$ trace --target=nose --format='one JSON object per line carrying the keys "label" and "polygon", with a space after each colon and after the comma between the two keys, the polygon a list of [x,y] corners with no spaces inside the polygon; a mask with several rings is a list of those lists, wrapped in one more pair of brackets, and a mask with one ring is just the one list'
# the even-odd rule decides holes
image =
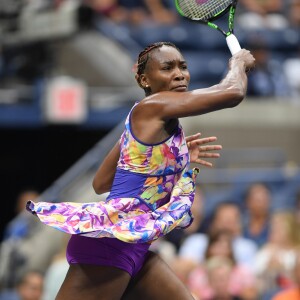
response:
{"label": "nose", "polygon": [[185,79],[185,76],[183,74],[181,69],[180,68],[176,68],[175,71],[175,80],[176,80],[180,81]]}

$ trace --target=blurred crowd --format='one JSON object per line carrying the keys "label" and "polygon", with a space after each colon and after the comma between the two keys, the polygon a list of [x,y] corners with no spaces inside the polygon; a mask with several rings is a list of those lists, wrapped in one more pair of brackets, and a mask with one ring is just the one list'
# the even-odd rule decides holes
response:
{"label": "blurred crowd", "polygon": [[[238,299],[242,300],[295,299],[300,299],[300,234],[299,230],[300,222],[300,187],[293,209],[274,209],[273,203],[273,194],[269,186],[263,182],[251,183],[245,191],[242,201],[230,199],[217,203],[211,214],[206,211],[207,201],[206,196],[201,186],[197,186],[195,199],[192,210],[194,217],[194,222],[190,227],[184,230],[175,230],[163,238],[159,239],[152,244],[150,249],[163,257],[170,267],[190,290],[196,300],[229,300]],[[31,189],[21,192],[16,202],[17,214],[20,218],[14,218],[6,227],[0,249],[0,281],[1,287],[0,300],[53,300],[61,284],[68,269],[68,265],[65,256],[66,247],[69,236],[64,234],[57,250],[53,253],[45,253],[49,259],[46,265],[33,268],[34,263],[28,263],[39,249],[32,248],[30,252],[22,257],[18,249],[23,242],[31,241],[33,235],[28,222],[33,219],[28,213],[24,214],[24,204],[29,199],[38,199],[39,194]],[[290,298],[291,293],[297,296]],[[288,297],[283,297],[286,292]],[[8,245],[14,245],[10,249]],[[8,263],[14,261],[14,265]]]}
{"label": "blurred crowd", "polygon": [[[270,97],[299,98],[300,92],[299,76],[295,75],[300,73],[299,65],[300,59],[300,37],[293,37],[294,33],[288,31],[294,29],[299,32],[300,22],[300,0],[294,0],[285,1],[281,0],[268,0],[264,1],[254,0],[240,0],[238,5],[235,28],[247,32],[244,46],[252,51],[257,61],[256,69],[249,76],[249,86],[248,95],[258,98],[261,97]],[[159,27],[184,25],[183,21],[174,8],[174,1],[168,0],[148,0],[138,1],[132,0],[128,1],[108,0],[104,1],[98,0],[88,0],[83,3],[90,7],[95,13],[97,17],[106,18],[114,22],[123,26],[128,25],[130,30],[135,31],[138,26],[149,26],[150,30],[157,30],[159,33]],[[287,39],[297,39],[293,45],[284,49],[285,39],[279,37],[284,35],[288,35]],[[168,38],[168,35],[164,35],[162,30],[161,36],[155,35],[156,39],[163,39]],[[274,49],[275,43],[278,43],[280,50]],[[214,45],[212,45],[208,52],[214,51]],[[137,41],[146,46],[143,41],[138,38]],[[183,42],[180,48],[184,51],[185,46]],[[190,64],[197,64],[197,61],[190,61]],[[222,25],[227,27],[227,19]],[[274,32],[279,32],[278,34],[271,38]],[[195,86],[200,85],[196,78]],[[200,48],[199,55],[204,54]],[[155,28],[152,28],[153,24],[157,24]],[[191,26],[186,30],[192,30]],[[205,39],[201,39],[204,44]],[[198,50],[196,45],[194,50]],[[147,36],[148,31],[144,32]]]}

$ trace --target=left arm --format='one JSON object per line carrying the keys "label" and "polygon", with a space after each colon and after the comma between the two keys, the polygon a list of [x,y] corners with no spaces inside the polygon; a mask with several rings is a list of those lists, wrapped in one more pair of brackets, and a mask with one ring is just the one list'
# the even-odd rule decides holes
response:
{"label": "left arm", "polygon": [[97,194],[101,194],[109,191],[112,185],[114,178],[118,161],[119,160],[120,152],[120,147],[119,140],[116,144],[108,154],[105,158],[102,163],[99,167],[93,180],[93,184],[92,184],[94,189]]}

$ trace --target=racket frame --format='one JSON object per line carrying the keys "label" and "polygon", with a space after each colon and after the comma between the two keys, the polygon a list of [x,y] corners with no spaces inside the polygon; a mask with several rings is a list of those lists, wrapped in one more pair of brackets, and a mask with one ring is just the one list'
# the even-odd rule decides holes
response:
{"label": "racket frame", "polygon": [[[234,54],[238,52],[241,48],[237,39],[234,34],[234,19],[238,0],[233,0],[231,4],[226,8],[221,11],[213,17],[206,20],[202,20],[198,18],[191,18],[185,15],[181,9],[179,3],[178,5],[178,0],[175,0],[175,5],[177,10],[179,14],[190,21],[194,21],[202,23],[207,25],[212,28],[217,30],[222,33],[222,35],[226,37],[227,42],[228,46],[229,47],[232,54]],[[229,12],[228,21],[228,30],[227,32],[223,30],[223,29],[213,22],[214,21],[222,17],[223,16]]]}
{"label": "racket frame", "polygon": [[[187,19],[191,21],[196,21],[205,24],[214,29],[216,29],[219,31],[226,37],[233,33],[234,25],[234,19],[236,8],[236,7],[238,0],[234,0],[230,5],[211,18],[206,20],[202,20],[198,18],[191,18],[186,16],[181,9],[179,3],[178,5],[178,0],[175,0],[175,4],[176,8],[180,15]],[[220,27],[216,24],[212,22],[220,18],[225,15],[229,10],[228,23],[228,28],[229,28],[228,32],[226,32]]]}

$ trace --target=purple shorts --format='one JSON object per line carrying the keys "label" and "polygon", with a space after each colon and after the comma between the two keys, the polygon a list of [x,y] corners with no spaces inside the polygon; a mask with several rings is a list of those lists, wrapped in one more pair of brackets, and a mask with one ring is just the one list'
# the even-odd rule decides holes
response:
{"label": "purple shorts", "polygon": [[128,272],[131,276],[135,276],[143,266],[150,244],[148,243],[142,243],[136,244],[123,242],[115,238],[93,238],[77,235],[72,235],[67,246],[66,256],[69,264],[89,264],[105,266],[110,266],[118,268]]}

